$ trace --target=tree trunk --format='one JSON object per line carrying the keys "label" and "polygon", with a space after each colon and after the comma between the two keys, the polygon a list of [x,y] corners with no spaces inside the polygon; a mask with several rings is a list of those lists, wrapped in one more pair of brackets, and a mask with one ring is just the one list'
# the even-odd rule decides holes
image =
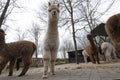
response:
{"label": "tree trunk", "polygon": [[78,57],[77,46],[75,34],[74,19],[73,18],[73,9],[71,3],[71,1],[69,0],[69,4],[71,12],[70,13],[71,17],[71,21],[73,33],[73,38],[75,51],[76,61],[77,64],[79,64]]}
{"label": "tree trunk", "polygon": [[[38,32],[39,31],[36,31],[35,34],[35,43],[38,49]],[[38,50],[37,48],[35,52],[35,57],[38,58]]]}
{"label": "tree trunk", "polygon": [[0,17],[0,28],[1,28],[3,21],[5,17],[5,15],[9,6],[10,0],[7,0],[6,4],[2,13]]}
{"label": "tree trunk", "polygon": [[72,26],[73,30],[73,38],[75,50],[76,62],[78,64],[79,64],[78,55],[77,49],[77,45],[75,37],[75,33],[74,26]]}

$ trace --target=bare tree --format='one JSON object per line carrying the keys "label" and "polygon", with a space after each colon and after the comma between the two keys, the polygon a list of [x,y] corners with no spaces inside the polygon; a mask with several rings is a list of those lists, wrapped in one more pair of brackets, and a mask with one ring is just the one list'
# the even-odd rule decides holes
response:
{"label": "bare tree", "polygon": [[63,39],[63,47],[62,45],[63,56],[65,63],[67,62],[66,57],[66,52],[71,51],[69,50],[73,49],[73,46],[70,40]]}
{"label": "bare tree", "polygon": [[32,24],[32,28],[29,30],[28,30],[31,35],[35,41],[35,43],[37,47],[37,49],[35,53],[35,57],[38,58],[38,54],[39,44],[40,32],[44,29],[41,29],[39,25],[33,22]]}
{"label": "bare tree", "polygon": [[5,17],[5,15],[9,6],[10,0],[7,0],[6,4],[0,17],[0,29],[1,27],[1,26]]}
{"label": "bare tree", "polygon": [[[54,2],[54,3],[58,3],[59,1],[61,9],[60,10],[61,13],[60,14],[59,27],[63,27],[66,29],[64,30],[70,29],[72,33],[74,44],[75,53],[76,57],[76,62],[78,65],[79,61],[78,63],[77,45],[78,44],[76,40],[76,38],[82,38],[78,36],[80,35],[76,35],[76,32],[81,31],[83,29],[89,33],[90,33],[91,29],[92,31],[96,26],[97,25],[100,23],[100,17],[101,17],[110,9],[113,4],[114,4],[115,0],[111,0],[110,4],[106,8],[103,12],[99,12],[98,9],[104,0],[54,0],[56,1],[50,0]],[[46,24],[47,20],[47,5],[44,4],[44,6],[41,11],[44,11],[42,12],[43,13],[39,12],[39,15],[43,15],[44,16],[40,16],[39,19]]]}
{"label": "bare tree", "polygon": [[[110,10],[112,6],[115,2],[117,0],[110,0],[110,2],[108,6],[104,8],[105,9],[101,12],[98,11],[100,7],[103,3],[107,3],[106,2],[105,0],[85,0],[79,4],[81,5],[79,6],[78,7],[78,12],[80,13],[81,17],[81,19],[84,19],[80,22],[79,23],[79,24],[83,24],[83,22],[85,26],[84,27],[85,30],[88,29],[90,30],[86,30],[90,33],[90,31],[94,29],[97,25],[101,23],[100,20],[100,18],[108,12],[108,10]],[[100,40],[101,39],[104,38],[99,36]],[[97,41],[95,37],[95,41],[97,45]],[[81,29],[77,29],[80,30],[81,32]]]}
{"label": "bare tree", "polygon": [[19,26],[16,30],[15,28],[16,33],[16,37],[15,37],[17,41],[24,40],[26,37],[27,39],[27,32],[22,30]]}
{"label": "bare tree", "polygon": [[87,37],[86,39],[86,36],[80,36],[82,37],[77,37],[77,42],[78,40],[79,46],[80,44],[83,50],[87,45],[88,43]]}
{"label": "bare tree", "polygon": [[78,8],[78,12],[80,13],[82,20],[83,18],[82,23],[85,23],[86,26],[89,26],[90,30],[90,31],[94,29],[100,22],[100,18],[104,15],[105,15],[106,11],[107,13],[108,11],[112,6],[114,4],[115,0],[109,0],[111,1],[109,5],[108,4],[108,8],[107,6],[102,12],[99,12],[98,10],[102,4],[103,3],[105,3],[105,0],[85,0],[79,4],[81,5],[76,8]]}
{"label": "bare tree", "polygon": [[67,0],[62,0],[63,2],[63,7],[64,5],[66,12],[67,10],[67,15],[68,13],[69,17],[63,17],[67,19],[65,22],[65,24],[69,24],[72,28],[72,32],[74,45],[75,53],[76,59],[76,63],[79,64],[78,57],[77,48],[77,44],[75,32],[76,28],[75,30],[75,25],[78,18],[75,18],[75,11],[77,6],[74,4],[78,4],[76,5],[80,4],[76,1],[78,0],[72,1],[73,0],[69,0],[65,1]]}
{"label": "bare tree", "polygon": [[[22,7],[23,6],[19,6],[17,3],[18,0],[5,0],[7,1],[3,0],[1,1],[0,2],[0,27],[1,29],[2,25],[6,26],[5,23],[5,22],[10,14],[12,13],[13,9],[17,8],[21,9]],[[8,27],[7,25],[6,29]]]}

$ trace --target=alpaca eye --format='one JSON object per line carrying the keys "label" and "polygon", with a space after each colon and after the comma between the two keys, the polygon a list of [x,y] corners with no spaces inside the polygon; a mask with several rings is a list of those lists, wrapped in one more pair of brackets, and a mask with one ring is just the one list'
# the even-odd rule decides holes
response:
{"label": "alpaca eye", "polygon": [[48,11],[51,12],[51,10]]}

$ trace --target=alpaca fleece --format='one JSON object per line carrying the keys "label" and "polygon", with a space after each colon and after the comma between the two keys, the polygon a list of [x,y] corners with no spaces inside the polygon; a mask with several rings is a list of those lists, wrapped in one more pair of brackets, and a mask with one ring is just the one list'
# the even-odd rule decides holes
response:
{"label": "alpaca fleece", "polygon": [[21,57],[23,60],[24,66],[22,71],[19,76],[21,76],[25,75],[28,70],[30,65],[32,61],[32,56],[34,52],[36,49],[36,47],[34,43],[29,41],[20,41],[8,43],[5,43],[5,34],[3,30],[1,28],[0,31],[0,44],[3,44],[1,45],[0,46],[0,75],[3,69],[6,65],[9,61],[10,62],[9,67],[10,71],[9,69],[9,76],[12,76],[13,74],[13,70],[15,62],[18,57]]}
{"label": "alpaca fleece", "polygon": [[112,62],[112,56],[117,59],[117,56],[115,52],[115,49],[112,44],[107,42],[103,42],[101,45],[102,52],[106,55],[105,56],[107,62]]}
{"label": "alpaca fleece", "polygon": [[48,8],[48,25],[47,30],[44,41],[43,46],[43,55],[44,67],[43,78],[47,78],[48,68],[50,63],[50,70],[53,75],[55,75],[55,62],[56,58],[59,45],[59,39],[58,30],[58,26],[59,12],[59,4],[51,4],[49,1]]}
{"label": "alpaca fleece", "polygon": [[89,39],[90,45],[88,45],[85,49],[90,58],[90,60],[93,62],[91,63],[96,63],[96,61],[99,65],[100,64],[98,54],[98,48],[95,44],[93,40],[93,39],[92,35],[88,34],[87,37],[88,41]]}
{"label": "alpaca fleece", "polygon": [[111,16],[107,21],[105,25],[105,29],[113,44],[118,53],[120,53],[120,14],[116,14],[116,15]]}

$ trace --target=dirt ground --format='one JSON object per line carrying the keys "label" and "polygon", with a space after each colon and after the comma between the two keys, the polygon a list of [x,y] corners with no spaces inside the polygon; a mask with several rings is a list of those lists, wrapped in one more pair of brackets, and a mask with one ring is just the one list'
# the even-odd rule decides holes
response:
{"label": "dirt ground", "polygon": [[[75,63],[69,64],[56,65],[56,75],[50,75],[52,74],[48,73],[48,78],[44,80],[120,80],[120,60],[116,60],[118,61],[114,61],[111,63],[101,62],[101,64],[84,63],[76,64]],[[42,77],[43,68],[30,68],[25,76],[21,77],[16,76],[19,75],[19,72],[20,74],[21,70],[17,71],[14,71],[14,73],[12,77],[8,76],[6,75],[8,75],[8,71],[2,73],[2,75],[0,75],[0,80],[43,80]]]}

